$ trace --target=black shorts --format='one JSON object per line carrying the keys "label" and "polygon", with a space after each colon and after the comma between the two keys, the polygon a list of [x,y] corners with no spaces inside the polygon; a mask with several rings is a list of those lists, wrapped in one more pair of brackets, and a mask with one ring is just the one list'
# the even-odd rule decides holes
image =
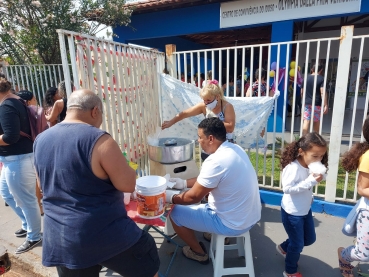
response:
{"label": "black shorts", "polygon": [[83,269],[70,269],[58,266],[57,269],[59,277],[98,277],[102,266],[103,266],[125,277],[150,277],[155,275],[159,271],[160,262],[155,241],[149,233],[142,231],[141,237],[136,244],[125,251],[98,265]]}

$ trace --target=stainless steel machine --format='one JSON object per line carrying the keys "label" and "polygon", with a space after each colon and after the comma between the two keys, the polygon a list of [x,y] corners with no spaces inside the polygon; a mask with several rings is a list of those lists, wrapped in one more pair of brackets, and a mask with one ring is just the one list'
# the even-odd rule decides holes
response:
{"label": "stainless steel machine", "polygon": [[198,176],[199,170],[193,157],[194,147],[195,142],[191,140],[179,138],[159,138],[158,141],[158,145],[148,145],[149,153],[150,175],[156,175],[163,176],[170,173],[170,177],[175,178],[190,179]]}
{"label": "stainless steel machine", "polygon": [[[149,157],[150,175],[164,176],[168,173],[172,179],[173,178],[189,179],[197,177],[199,174],[199,170],[194,159],[194,151],[195,141],[181,138],[159,138],[156,145],[149,145]],[[166,225],[163,230],[166,235],[172,235],[175,233],[170,220],[167,220]]]}

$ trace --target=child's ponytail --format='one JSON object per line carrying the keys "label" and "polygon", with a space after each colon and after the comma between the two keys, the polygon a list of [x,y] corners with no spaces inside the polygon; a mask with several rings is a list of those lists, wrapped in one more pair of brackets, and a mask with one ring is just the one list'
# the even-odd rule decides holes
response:
{"label": "child's ponytail", "polygon": [[365,142],[357,143],[356,144],[352,146],[352,148],[343,155],[342,164],[343,168],[348,172],[351,172],[357,169],[359,165],[359,161],[361,156],[368,150],[369,150],[369,117],[367,117],[364,122],[362,129],[362,132],[364,137],[366,141]]}
{"label": "child's ponytail", "polygon": [[284,169],[284,168],[298,157],[298,149],[300,148],[299,143],[301,141],[301,137],[298,141],[295,141],[287,145],[282,154],[280,161],[281,168]]}
{"label": "child's ponytail", "polygon": [[[283,170],[289,163],[290,163],[296,159],[299,155],[299,149],[300,147],[302,151],[307,151],[311,149],[314,145],[316,146],[323,147],[327,147],[327,143],[326,142],[322,136],[315,132],[312,132],[312,133],[305,134],[307,135],[301,137],[298,141],[293,142],[288,145],[287,146],[282,154],[281,161],[281,166]],[[326,152],[323,157],[321,161],[321,163],[328,167],[328,153]]]}

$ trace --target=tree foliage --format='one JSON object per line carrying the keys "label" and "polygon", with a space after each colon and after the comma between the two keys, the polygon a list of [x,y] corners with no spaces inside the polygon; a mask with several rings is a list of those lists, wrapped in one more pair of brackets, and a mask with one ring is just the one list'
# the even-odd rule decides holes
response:
{"label": "tree foliage", "polygon": [[56,64],[61,63],[61,59],[57,29],[63,29],[71,31],[93,35],[100,31],[108,26],[114,27],[124,25],[129,25],[132,9],[124,6],[125,0],[42,0],[38,1],[26,0],[0,0],[0,56],[11,64],[39,63],[50,64]]}

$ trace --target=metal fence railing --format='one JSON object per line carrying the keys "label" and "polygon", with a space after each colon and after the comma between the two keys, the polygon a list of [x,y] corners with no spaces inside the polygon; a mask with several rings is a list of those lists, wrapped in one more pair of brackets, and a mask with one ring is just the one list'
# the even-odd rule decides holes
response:
{"label": "metal fence railing", "polygon": [[[103,100],[105,120],[103,121],[102,128],[111,134],[114,139],[120,144],[121,149],[131,161],[137,162],[142,175],[148,174],[149,170],[146,138],[150,133],[154,133],[159,124],[159,93],[158,74],[164,67],[164,53],[139,47],[135,47],[82,34],[62,30],[58,30],[60,46],[62,55],[63,69],[67,76],[72,76],[76,89],[83,88],[90,89],[96,92]],[[70,75],[69,62],[72,66]],[[71,81],[66,78],[66,82]]]}
{"label": "metal fence railing", "polygon": [[27,89],[33,92],[35,95],[39,104],[41,105],[45,94],[48,88],[53,87],[57,87],[59,82],[64,81],[64,74],[63,69],[61,64],[57,64],[43,65],[12,65],[4,66],[3,69],[7,77],[12,83],[16,91]]}
{"label": "metal fence railing", "polygon": [[[320,112],[321,120],[317,131],[325,137],[329,144],[329,168],[327,180],[315,187],[314,194],[330,201],[340,200],[349,201],[355,201],[357,197],[356,188],[356,178],[347,174],[340,165],[340,156],[356,141],[362,140],[361,127],[367,111],[367,83],[363,82],[361,68],[369,68],[361,65],[365,62],[362,54],[365,50],[364,43],[369,36],[363,36],[353,37],[353,26],[342,27],[342,37],[293,41],[288,42],[218,48],[176,52],[169,58],[172,66],[170,74],[174,77],[193,84],[201,88],[204,80],[216,78],[224,89],[225,96],[232,97],[246,97],[247,90],[256,79],[261,80],[262,76],[261,70],[256,77],[255,69],[264,68],[266,74],[265,85],[268,89],[277,89],[281,91],[281,95],[275,103],[275,111],[269,120],[269,127],[265,137],[269,147],[262,149],[248,149],[249,153],[259,177],[260,186],[272,189],[281,189],[281,171],[279,167],[279,160],[280,152],[286,144],[303,135],[303,117],[306,95],[299,97],[301,83],[305,83],[313,64],[320,64],[323,69],[324,84],[323,97],[327,98],[329,108],[328,113],[324,115],[323,107]],[[348,84],[349,69],[351,73],[351,81],[350,86],[355,86],[350,90]],[[313,120],[311,120],[307,131],[314,130]],[[350,57],[355,57],[356,63],[354,67]],[[261,97],[260,85],[256,97]],[[314,110],[315,96],[314,94],[312,107]],[[314,85],[318,82],[315,76]],[[294,115],[300,113],[300,118]]]}
{"label": "metal fence railing", "polygon": [[[227,97],[246,97],[248,89],[256,79],[261,79],[263,73],[255,74],[256,68],[264,68],[266,72],[265,87],[281,90],[281,95],[275,103],[274,112],[269,119],[268,128],[264,138],[268,145],[262,149],[247,149],[258,175],[260,187],[281,190],[281,171],[279,165],[280,154],[285,145],[303,134],[303,116],[306,94],[299,100],[299,86],[305,82],[313,64],[321,64],[323,68],[324,86],[324,95],[328,100],[329,111],[324,116],[321,108],[321,118],[318,130],[329,143],[329,169],[326,182],[322,182],[314,188],[314,193],[328,201],[357,201],[357,173],[347,174],[340,165],[341,154],[348,150],[356,141],[363,141],[361,128],[368,112],[368,79],[362,78],[369,66],[364,53],[369,51],[367,42],[368,36],[353,36],[353,26],[342,27],[342,37],[286,42],[189,51],[175,52],[168,58],[170,72],[172,76],[200,87],[208,79],[218,79]],[[63,66],[57,65],[6,66],[6,75],[20,88],[31,88],[41,100],[48,86],[56,86],[60,80],[65,80],[67,84],[72,81],[76,89],[87,88],[94,90],[103,99],[105,116],[102,128],[111,134],[131,160],[138,163],[142,174],[148,174],[148,162],[146,137],[160,125],[160,114],[161,108],[158,75],[165,68],[165,57],[163,53],[62,30],[58,30]],[[307,130],[314,130],[312,120]],[[260,87],[256,97],[262,97]],[[300,113],[300,117],[294,117],[295,113]]]}

